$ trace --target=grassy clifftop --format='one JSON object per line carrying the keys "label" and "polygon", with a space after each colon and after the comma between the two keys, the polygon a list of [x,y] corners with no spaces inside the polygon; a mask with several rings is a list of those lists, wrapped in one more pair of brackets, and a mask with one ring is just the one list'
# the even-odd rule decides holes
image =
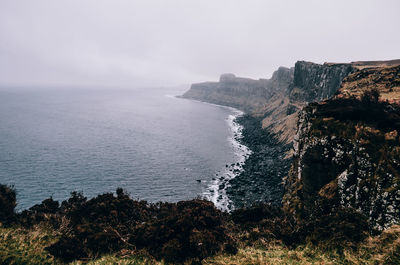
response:
{"label": "grassy clifftop", "polygon": [[[289,248],[281,244],[277,244],[269,242],[262,244],[249,245],[243,244],[235,255],[220,254],[203,260],[202,264],[226,265],[237,264],[340,264],[399,264],[400,260],[400,226],[395,226],[378,236],[367,238],[360,246],[358,250],[347,249],[343,250],[329,250],[323,249],[310,245],[302,245],[295,248]],[[22,228],[0,228],[0,264],[66,264],[52,255],[44,249],[49,246],[57,240],[60,235],[56,231],[41,227],[27,230]],[[152,264],[157,265],[168,264],[164,261],[158,261],[150,257],[143,253],[132,253],[128,251],[121,251],[117,253],[104,255],[93,260],[73,261],[68,264],[91,264],[95,265],[106,264],[138,264]],[[186,264],[191,264],[189,260]]]}
{"label": "grassy clifftop", "polygon": [[374,67],[366,68],[353,74],[352,74],[345,78],[338,92],[337,93],[337,97],[348,98],[354,96],[361,99],[362,94],[368,91],[375,90],[379,91],[380,95],[379,100],[383,101],[387,101],[390,103],[400,103],[400,65],[395,66],[385,67],[378,68]]}
{"label": "grassy clifftop", "polygon": [[[149,204],[143,201],[134,201],[119,188],[115,194],[107,193],[91,199],[85,198],[82,194],[72,193],[70,198],[60,204],[50,198],[20,213],[7,212],[0,218],[0,264],[335,264],[339,263],[354,264],[397,264],[400,260],[400,227],[395,225],[378,236],[370,236],[364,216],[352,211],[339,211],[334,214],[320,216],[312,220],[298,220],[281,209],[268,204],[255,205],[249,208],[239,209],[227,214],[215,208],[211,202],[200,200],[184,201],[176,203],[165,203]],[[12,188],[1,185],[0,202],[2,206],[15,205]]]}

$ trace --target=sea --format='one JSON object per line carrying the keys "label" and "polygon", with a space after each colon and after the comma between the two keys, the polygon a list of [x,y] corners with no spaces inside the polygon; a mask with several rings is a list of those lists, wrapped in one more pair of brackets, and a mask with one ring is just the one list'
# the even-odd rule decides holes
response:
{"label": "sea", "polygon": [[17,192],[17,211],[26,209],[50,197],[59,201],[67,199],[72,191],[82,192],[86,197],[91,198],[101,193],[114,192],[119,186],[130,194],[131,198],[151,202],[164,201],[173,202],[198,198],[205,198],[212,201],[223,210],[233,209],[231,203],[225,192],[228,180],[240,172],[242,164],[250,153],[249,149],[240,143],[242,127],[234,120],[243,113],[235,109],[176,97],[184,93],[189,87],[169,88],[133,88],[129,89],[113,88],[12,88],[2,87],[0,91],[0,183],[13,186]]}

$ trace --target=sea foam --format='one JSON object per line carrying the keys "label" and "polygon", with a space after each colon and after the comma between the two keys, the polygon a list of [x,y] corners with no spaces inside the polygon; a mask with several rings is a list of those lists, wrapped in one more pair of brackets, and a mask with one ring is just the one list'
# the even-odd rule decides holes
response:
{"label": "sea foam", "polygon": [[236,122],[236,119],[244,114],[242,111],[233,108],[227,107],[232,110],[233,114],[230,114],[226,120],[229,126],[230,130],[230,135],[227,140],[230,142],[233,149],[234,150],[235,160],[231,165],[227,165],[221,174],[217,176],[211,182],[207,190],[203,192],[204,197],[214,203],[216,207],[224,211],[230,211],[234,209],[234,205],[227,195],[226,190],[229,186],[229,181],[239,175],[243,170],[243,165],[245,161],[251,153],[251,150],[246,146],[241,143],[242,134],[243,126]]}

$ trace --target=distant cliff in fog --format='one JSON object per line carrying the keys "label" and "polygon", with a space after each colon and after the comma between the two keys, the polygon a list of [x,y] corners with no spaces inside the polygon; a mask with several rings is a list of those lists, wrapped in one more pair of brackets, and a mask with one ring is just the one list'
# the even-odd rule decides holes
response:
{"label": "distant cliff in fog", "polygon": [[298,61],[293,68],[280,67],[275,71],[270,79],[262,79],[256,80],[247,78],[237,77],[233,74],[223,74],[218,82],[208,82],[192,84],[191,88],[185,93],[182,97],[211,103],[235,107],[255,116],[263,117],[263,127],[271,129],[275,134],[279,135],[279,140],[288,143],[292,142],[295,133],[297,116],[298,111],[309,102],[318,101],[329,98],[337,91],[343,78],[357,69],[350,64],[318,64],[302,61]]}
{"label": "distant cliff in fog", "polygon": [[281,67],[273,75],[271,79],[262,79],[256,80],[248,78],[237,77],[233,74],[225,74],[221,75],[219,82],[207,82],[192,84],[191,88],[182,97],[184,98],[193,99],[211,103],[229,106],[237,108],[249,113],[256,111],[265,107],[272,96],[273,96],[279,91],[288,87],[293,77],[293,69]]}

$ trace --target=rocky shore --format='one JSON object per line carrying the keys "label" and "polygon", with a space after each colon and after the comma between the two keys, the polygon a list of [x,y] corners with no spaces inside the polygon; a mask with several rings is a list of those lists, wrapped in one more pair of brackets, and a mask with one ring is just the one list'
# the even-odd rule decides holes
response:
{"label": "rocky shore", "polygon": [[[318,64],[299,60],[292,69],[281,67],[275,71],[270,79],[253,80],[237,77],[231,74],[222,75],[218,82],[208,82],[195,84],[181,97],[234,107],[244,111],[246,115],[236,120],[243,128],[243,137],[239,140],[253,152],[242,165],[227,165],[231,172],[235,173],[235,178],[226,178],[220,186],[220,190],[224,190],[235,208],[245,207],[258,202],[267,202],[280,206],[285,191],[282,183],[289,174],[289,170],[293,163],[293,154],[296,131],[299,125],[298,120],[302,110],[312,102],[323,102],[335,96],[351,94],[357,96],[372,88],[379,90],[384,101],[391,102],[398,101],[398,78],[399,74],[395,65],[400,65],[400,60],[389,61],[338,63],[330,63]],[[363,82],[353,82],[355,78],[363,78]],[[381,74],[375,73],[378,68],[383,69]]]}
{"label": "rocky shore", "polygon": [[258,202],[268,202],[275,205],[280,205],[284,191],[282,183],[282,179],[288,172],[291,162],[291,158],[285,158],[285,154],[291,149],[291,145],[279,142],[276,136],[267,129],[262,129],[261,123],[262,119],[248,115],[237,117],[236,122],[243,126],[242,136],[239,140],[242,144],[246,145],[252,152],[242,165],[243,169],[235,178],[231,179],[228,183],[226,192],[233,204],[235,208],[246,207]]}

